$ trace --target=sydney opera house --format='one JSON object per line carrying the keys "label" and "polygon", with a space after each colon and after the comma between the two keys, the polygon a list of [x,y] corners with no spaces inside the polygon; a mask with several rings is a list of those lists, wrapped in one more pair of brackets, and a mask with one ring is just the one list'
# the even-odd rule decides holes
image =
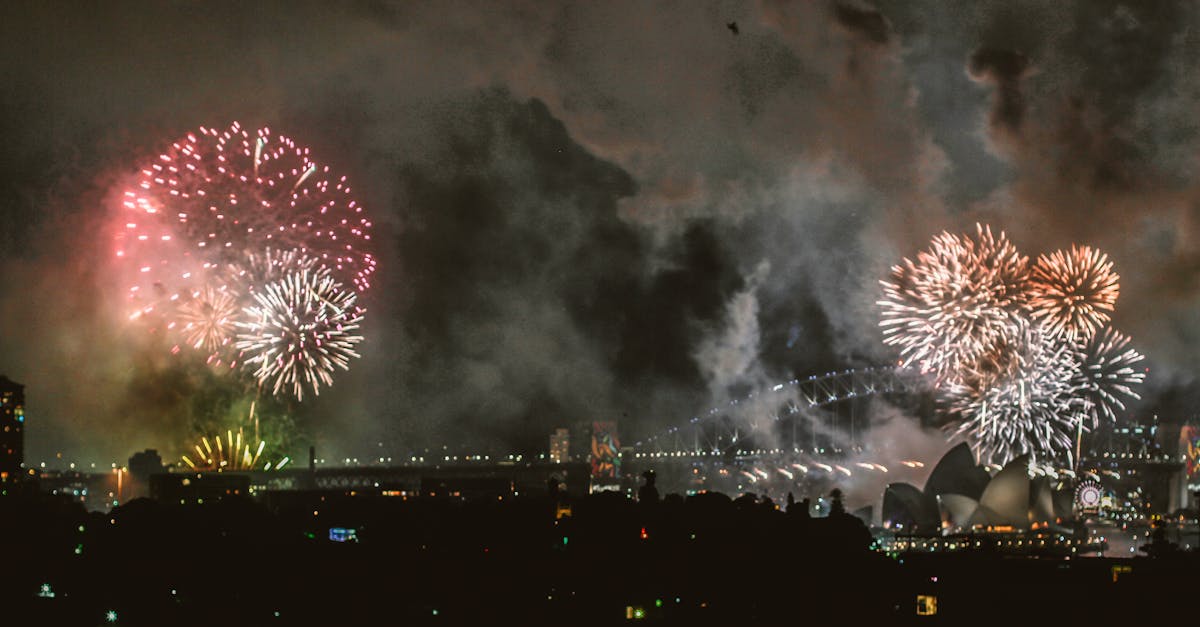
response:
{"label": "sydney opera house", "polygon": [[886,532],[883,538],[885,545],[896,550],[941,550],[984,549],[1028,553],[1076,553],[1104,550],[1103,539],[1090,534],[1076,515],[1077,507],[1073,483],[1042,475],[1031,477],[1028,456],[1017,457],[993,475],[977,463],[968,445],[964,443],[951,449],[936,465],[922,490],[908,483],[891,483],[884,493],[881,519]]}

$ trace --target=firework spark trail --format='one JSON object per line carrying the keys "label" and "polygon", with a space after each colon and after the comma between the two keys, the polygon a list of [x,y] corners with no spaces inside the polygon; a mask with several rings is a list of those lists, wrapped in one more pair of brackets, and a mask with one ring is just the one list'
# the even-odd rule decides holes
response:
{"label": "firework spark trail", "polygon": [[344,289],[324,268],[315,270],[301,269],[253,294],[256,305],[245,308],[246,320],[238,323],[239,332],[236,347],[243,352],[245,366],[255,368],[254,375],[263,385],[271,385],[275,395],[287,389],[299,400],[303,400],[305,386],[311,387],[313,394],[319,394],[319,384],[331,385],[334,368],[348,369],[350,359],[359,357],[354,348],[363,338],[355,333],[363,318],[363,311],[356,306],[357,294]]}
{"label": "firework spark trail", "polygon": [[[210,442],[207,436],[203,436],[200,441],[192,444],[189,450],[195,451],[196,462],[187,454],[181,456],[182,461],[191,469],[201,471],[224,470],[256,470],[266,445],[265,441],[258,440],[256,446],[249,437],[244,438],[240,429],[235,433],[228,429],[223,442],[221,434],[214,436],[215,448]],[[263,470],[269,470],[273,463],[267,461]],[[285,458],[276,464],[276,469],[286,463]]]}
{"label": "firework spark trail", "polygon": [[146,285],[157,286],[169,298],[188,293],[188,287],[206,283],[211,274],[228,263],[240,261],[243,254],[268,248],[295,249],[316,258],[338,278],[353,284],[358,291],[368,289],[376,261],[362,244],[370,240],[370,223],[353,197],[345,177],[333,178],[328,168],[314,161],[308,149],[266,128],[251,133],[235,122],[227,131],[203,127],[176,142],[142,171],[137,186],[123,194],[124,219],[117,235],[117,256],[135,261],[141,278],[130,292],[140,292],[143,308],[155,306],[146,295]]}
{"label": "firework spark trail", "polygon": [[316,267],[318,259],[301,254],[298,250],[276,250],[268,248],[260,253],[247,251],[240,262],[227,264],[222,271],[211,275],[211,282],[177,301],[172,308],[178,321],[177,327],[186,345],[208,353],[208,364],[215,365],[225,363],[232,367],[237,366],[238,358],[233,345],[237,322],[243,318],[243,303],[268,284],[281,280],[293,272]]}
{"label": "firework spark trail", "polygon": [[1100,416],[1114,421],[1116,410],[1125,408],[1122,398],[1139,398],[1134,389],[1146,376],[1132,367],[1143,357],[1128,346],[1128,338],[1106,327],[1119,293],[1118,279],[1106,254],[1084,245],[1040,257],[1033,269],[1002,234],[994,238],[990,229],[977,225],[975,238],[944,232],[934,237],[930,248],[892,268],[891,281],[883,281],[884,299],[879,302],[885,343],[900,348],[901,364],[931,375],[941,408],[952,419],[952,434],[966,436],[980,459],[1002,464],[1025,452],[1039,460],[1070,459],[1073,438],[1097,426]]}
{"label": "firework spark trail", "polygon": [[271,383],[277,395],[286,389],[300,399],[307,384],[315,394],[321,382],[330,386],[333,368],[346,368],[361,337],[352,333],[362,318],[355,299],[368,288],[377,263],[368,247],[372,225],[352,196],[345,177],[335,177],[302,146],[265,128],[250,132],[236,123],[224,130],[203,127],[176,142],[143,169],[138,183],[123,193],[115,253],[133,278],[127,290],[134,307],[131,319],[154,314],[149,324],[181,336],[180,344],[208,353],[209,364],[243,365],[261,385]]}
{"label": "firework spark trail", "polygon": [[880,301],[884,342],[900,348],[902,366],[915,366],[941,383],[965,366],[973,363],[1006,333],[1027,307],[1028,258],[1021,255],[1002,232],[996,237],[988,227],[977,225],[975,238],[944,232],[935,237],[930,248],[918,254],[916,261],[907,259],[892,268],[892,281],[883,281],[884,299]]}
{"label": "firework spark trail", "polygon": [[1069,252],[1060,250],[1048,255],[1041,255],[1033,266],[1030,287],[1030,302],[1033,318],[1041,322],[1054,336],[1062,336],[1069,340],[1080,339],[1087,340],[1109,321],[1119,294],[1119,278],[1106,254],[1087,246],[1072,246]]}
{"label": "firework spark trail", "polygon": [[181,330],[185,342],[196,349],[208,352],[211,359],[219,360],[222,352],[230,345],[235,328],[235,323],[242,312],[235,295],[227,290],[204,286],[201,290],[179,306],[179,319],[182,324]]}
{"label": "firework spark trail", "polygon": [[1128,346],[1130,342],[1128,337],[1110,327],[1105,327],[1091,337],[1079,350],[1080,367],[1075,376],[1076,384],[1082,391],[1081,401],[1094,426],[1102,416],[1110,421],[1115,420],[1117,409],[1124,410],[1126,406],[1120,397],[1135,399],[1140,397],[1133,387],[1144,382],[1145,373],[1135,370],[1134,365],[1144,359],[1143,355]]}
{"label": "firework spark trail", "polygon": [[1058,341],[1035,324],[1024,324],[975,367],[944,389],[943,401],[948,411],[960,420],[954,434],[969,435],[979,460],[1003,462],[1027,452],[1036,459],[1052,459],[1069,453],[1080,416],[1072,408],[1072,401],[1080,396],[1075,375],[1080,370],[1078,354],[1071,345]]}
{"label": "firework spark trail", "polygon": [[250,294],[261,289],[267,285],[281,280],[292,273],[307,269],[319,268],[318,260],[295,249],[281,250],[267,247],[263,252],[246,251],[240,261],[227,264],[221,274],[223,280],[227,285],[235,286],[240,293]]}

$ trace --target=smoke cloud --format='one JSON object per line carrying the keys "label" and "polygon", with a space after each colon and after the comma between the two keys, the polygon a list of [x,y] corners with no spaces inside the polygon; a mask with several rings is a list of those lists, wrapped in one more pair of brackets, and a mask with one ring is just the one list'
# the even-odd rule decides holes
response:
{"label": "smoke cloud", "polygon": [[[590,419],[617,419],[625,441],[654,432],[757,385],[850,367],[890,363],[876,325],[877,280],[902,256],[911,256],[941,229],[966,230],[977,220],[1007,231],[1021,250],[1046,252],[1080,242],[1108,251],[1123,279],[1116,323],[1151,361],[1147,401],[1132,412],[1168,411],[1195,395],[1200,341],[1200,226],[1196,180],[1197,8],[1189,4],[983,2],[949,10],[939,2],[767,2],[708,2],[686,9],[632,2],[538,4],[323,2],[230,4],[110,2],[86,8],[11,3],[0,10],[0,300],[0,372],[29,386],[29,458],[114,461],[146,446],[172,451],[194,422],[241,407],[201,393],[223,386],[163,351],[162,341],[122,319],[108,243],[112,193],[164,145],[199,125],[267,125],[310,146],[321,161],[346,174],[375,221],[380,265],[376,287],[367,297],[364,357],[317,399],[296,410],[299,422],[330,457],[455,443],[534,451],[553,427]],[[898,416],[879,431],[911,432]]]}

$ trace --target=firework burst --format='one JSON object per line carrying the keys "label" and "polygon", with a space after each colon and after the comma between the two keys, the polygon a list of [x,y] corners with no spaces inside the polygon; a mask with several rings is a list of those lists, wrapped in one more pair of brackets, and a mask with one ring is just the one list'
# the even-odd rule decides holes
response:
{"label": "firework burst", "polygon": [[1069,252],[1060,250],[1048,255],[1040,255],[1033,268],[1030,289],[1030,302],[1033,318],[1041,322],[1053,335],[1062,336],[1069,340],[1079,338],[1087,340],[1109,321],[1119,294],[1119,278],[1106,254],[1087,246],[1072,246]]}
{"label": "firework burst", "polygon": [[1094,425],[1101,416],[1111,421],[1115,419],[1117,409],[1125,410],[1123,398],[1136,399],[1140,397],[1133,387],[1144,382],[1145,374],[1135,369],[1134,365],[1143,360],[1143,355],[1129,347],[1129,338],[1108,326],[1093,335],[1090,340],[1081,346],[1079,355],[1080,367],[1075,376],[1076,384],[1083,393],[1080,400],[1084,410]]}
{"label": "firework burst", "polygon": [[1011,333],[973,368],[946,388],[943,400],[949,411],[959,419],[955,434],[969,436],[979,459],[1002,464],[1016,456],[1027,453],[1037,460],[1054,459],[1069,453],[1079,418],[1070,408],[1078,392],[1076,374],[1079,370],[1078,353],[1069,345],[1058,341],[1035,325],[1023,324],[1018,331]]}
{"label": "firework burst", "polygon": [[[236,433],[229,429],[223,439],[219,434],[210,439],[203,435],[200,440],[187,447],[190,453],[181,456],[182,461],[192,470],[203,471],[262,470],[280,469],[290,461],[286,456],[275,462],[266,461],[260,469],[259,464],[266,445],[264,441],[244,436],[240,428]],[[191,460],[191,451],[195,452],[196,461]]]}
{"label": "firework burst", "polygon": [[182,325],[181,330],[185,342],[196,349],[208,352],[211,360],[220,359],[220,355],[231,343],[235,329],[235,323],[242,311],[235,294],[227,290],[205,286],[179,307],[178,317]]}
{"label": "firework burst", "polygon": [[239,262],[231,263],[225,267],[222,275],[226,284],[237,287],[240,292],[250,294],[262,289],[267,285],[281,280],[293,273],[318,268],[317,259],[304,254],[297,249],[283,250],[268,248],[261,252],[246,251]]}
{"label": "firework burst", "polygon": [[329,167],[318,164],[307,149],[265,128],[252,133],[236,123],[224,130],[203,127],[176,142],[143,169],[137,184],[123,193],[121,219],[116,235],[116,256],[125,260],[135,277],[128,291],[136,304],[135,317],[182,298],[206,285],[220,287],[222,269],[268,248],[291,250],[310,257],[359,291],[368,289],[376,261],[363,245],[370,240],[370,222],[352,196],[345,177],[332,177]]}
{"label": "firework burst", "polygon": [[885,343],[900,348],[901,363],[929,374],[952,433],[967,438],[980,458],[1000,465],[1023,453],[1043,462],[1071,457],[1073,438],[1077,449],[1083,432],[1094,428],[1102,417],[1113,421],[1127,398],[1139,398],[1134,389],[1146,376],[1133,367],[1143,356],[1129,347],[1129,339],[1105,326],[1116,303],[1119,279],[1106,255],[1087,246],[1041,256],[1033,269],[1002,234],[995,238],[989,229],[979,226],[974,238],[943,233],[935,237],[929,249],[893,268],[890,281],[882,281],[885,299],[879,302]]}
{"label": "firework burst", "polygon": [[250,132],[236,123],[224,130],[203,127],[177,141],[142,169],[136,184],[123,192],[115,235],[116,255],[128,277],[127,288],[133,307],[131,318],[147,317],[150,328],[158,327],[181,338],[171,352],[187,347],[208,353],[210,364],[242,365],[261,385],[269,384],[277,394],[287,387],[300,399],[305,385],[317,392],[319,382],[330,385],[333,368],[346,368],[360,337],[351,333],[362,319],[356,296],[369,288],[376,262],[369,249],[371,223],[353,196],[345,177],[334,176],[302,146],[265,128]]}
{"label": "firework burst", "polygon": [[1026,287],[1028,280],[1028,258],[1019,254],[1003,232],[995,237],[989,228],[977,224],[975,238],[944,232],[934,238],[930,248],[918,254],[916,261],[907,259],[892,268],[890,281],[882,281],[885,299],[878,302],[882,309],[881,325],[885,344],[900,347],[902,365],[915,366],[942,382],[952,377],[963,368],[973,364],[1009,331],[1026,306]]}
{"label": "firework burst", "polygon": [[350,359],[359,357],[354,348],[363,338],[355,333],[363,318],[363,311],[356,306],[357,293],[347,291],[324,269],[301,269],[253,294],[255,305],[245,309],[246,320],[237,324],[239,331],[236,347],[243,352],[245,366],[254,369],[254,375],[263,386],[270,386],[276,395],[286,390],[302,401],[306,386],[319,395],[319,384],[331,385],[334,368],[348,369]]}

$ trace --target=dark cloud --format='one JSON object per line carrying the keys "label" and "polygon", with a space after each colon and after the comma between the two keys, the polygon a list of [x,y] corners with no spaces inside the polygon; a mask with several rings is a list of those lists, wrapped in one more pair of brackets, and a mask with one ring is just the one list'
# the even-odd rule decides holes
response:
{"label": "dark cloud", "polygon": [[1025,111],[1025,104],[1020,82],[1028,67],[1028,59],[1019,52],[990,48],[981,48],[971,55],[968,65],[969,72],[976,80],[985,81],[994,86],[995,92],[991,120],[993,124],[1013,132],[1019,131],[1021,120]]}
{"label": "dark cloud", "polygon": [[514,437],[514,431],[541,434],[568,420],[620,416],[665,390],[696,388],[704,384],[688,351],[710,327],[739,278],[712,226],[697,222],[661,251],[653,251],[643,231],[618,217],[618,201],[637,192],[626,172],[585,152],[540,102],[518,103],[505,91],[490,91],[441,106],[434,122],[438,144],[429,146],[418,163],[401,164],[399,184],[407,210],[396,247],[397,280],[387,288],[399,296],[395,314],[400,332],[390,350],[406,354],[394,385],[402,398],[421,398],[438,405],[436,428],[495,442]]}
{"label": "dark cloud", "polygon": [[876,10],[859,8],[837,2],[834,7],[834,13],[837,23],[854,33],[876,44],[883,44],[888,42],[890,29],[884,16]]}

